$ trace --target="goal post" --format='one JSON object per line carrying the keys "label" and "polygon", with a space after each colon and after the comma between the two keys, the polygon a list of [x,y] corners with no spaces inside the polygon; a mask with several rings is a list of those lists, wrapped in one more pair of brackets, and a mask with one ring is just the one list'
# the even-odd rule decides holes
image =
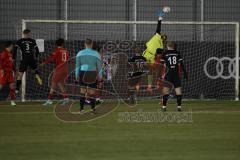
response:
{"label": "goal post", "polygon": [[[219,84],[229,88],[227,91],[231,92],[226,94],[233,95],[233,99],[237,101],[239,100],[239,22],[204,22],[182,21],[162,21],[164,32],[169,35],[169,40],[179,42],[184,45],[183,51],[192,52],[196,55],[210,50],[212,58],[217,57],[217,64],[214,66],[207,67],[199,61],[195,60],[193,56],[189,54],[187,58],[191,58],[192,61],[196,61],[196,63],[191,63],[190,67],[198,67],[198,71],[205,72],[205,77],[198,78],[198,75],[191,75],[196,83],[200,83],[202,79],[208,78],[211,80],[204,80],[210,83],[209,84],[213,84],[215,79],[217,79]],[[137,41],[141,41],[142,50],[145,46],[145,43],[151,36],[154,33],[157,22],[155,21],[112,21],[90,20],[40,20],[34,19],[32,20],[22,19],[22,30],[29,27],[30,30],[33,24],[37,24],[35,27],[39,33],[32,33],[38,35],[33,38],[42,38],[42,35],[44,28],[41,28],[41,25],[48,26],[49,29],[51,25],[56,24],[68,25],[68,41],[73,40],[84,40],[88,33],[91,38],[95,38],[101,41],[111,41],[116,40],[116,44],[120,40]],[[220,43],[223,42],[231,49],[231,53],[223,48],[220,51],[218,56],[218,48],[221,44],[214,43],[215,41]],[[22,84],[22,100],[25,100],[26,90],[26,76]],[[224,69],[226,57],[230,59],[230,63],[227,67],[231,75],[226,79],[228,73]],[[119,29],[119,26],[132,26],[133,30],[127,31]],[[190,92],[198,91],[200,89],[204,92],[204,87],[200,86],[192,86],[195,88]],[[51,37],[52,34],[45,33],[45,37],[50,36],[48,39],[52,41],[57,36]],[[132,33],[126,38],[122,38],[123,34],[128,34],[128,31]],[[218,75],[214,77],[207,73],[208,71]],[[187,48],[192,46],[189,44],[194,42],[193,48]],[[84,32],[92,29],[94,33],[88,32]],[[71,50],[76,49],[76,46],[72,46]],[[101,30],[96,29],[95,27],[100,26]],[[218,89],[224,94],[225,90]],[[207,58],[201,57],[204,62]],[[117,35],[116,30],[121,33]],[[207,36],[203,37],[204,32]],[[64,33],[64,29],[60,32]],[[182,48],[180,44],[178,48]],[[231,83],[227,79],[231,79]],[[104,33],[108,34],[105,37]],[[53,26],[52,31],[55,30]],[[117,29],[114,29],[115,25]],[[197,55],[196,59],[199,59]],[[188,28],[190,28],[189,33]],[[203,56],[208,56],[207,54]],[[201,65],[200,67],[196,65]],[[196,97],[197,95],[192,96]],[[232,89],[234,93],[232,93]]]}

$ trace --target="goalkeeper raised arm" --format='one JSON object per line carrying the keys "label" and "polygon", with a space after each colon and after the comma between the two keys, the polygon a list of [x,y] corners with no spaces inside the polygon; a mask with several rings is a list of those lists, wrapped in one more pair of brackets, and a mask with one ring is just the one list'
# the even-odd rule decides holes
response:
{"label": "goalkeeper raised arm", "polygon": [[162,54],[164,46],[164,41],[166,36],[164,35],[163,37],[161,34],[161,23],[165,14],[169,12],[170,10],[170,8],[168,7],[164,7],[162,11],[159,12],[158,16],[158,22],[155,34],[153,36],[146,44],[146,49],[143,53],[143,57],[145,57],[149,66],[148,83],[147,91],[152,92],[153,74],[155,58],[156,54]]}

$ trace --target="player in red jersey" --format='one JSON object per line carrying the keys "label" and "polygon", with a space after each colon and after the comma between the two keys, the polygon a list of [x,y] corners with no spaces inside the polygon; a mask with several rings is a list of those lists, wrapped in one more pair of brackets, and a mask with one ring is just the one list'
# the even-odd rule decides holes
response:
{"label": "player in red jersey", "polygon": [[14,106],[17,104],[13,101],[17,98],[15,96],[14,85],[14,72],[13,74],[14,69],[14,65],[11,51],[13,50],[13,46],[14,47],[12,42],[7,42],[3,51],[0,55],[0,91],[7,82],[9,85],[10,90],[11,104],[13,106]]}
{"label": "player in red jersey", "polygon": [[68,103],[69,100],[65,89],[64,82],[67,77],[68,73],[68,65],[67,61],[69,60],[69,53],[67,49],[65,48],[64,47],[64,39],[58,39],[56,42],[57,47],[49,58],[48,58],[40,65],[43,66],[51,62],[55,62],[56,64],[56,66],[52,76],[51,88],[48,96],[48,100],[42,105],[48,106],[46,105],[52,105],[53,101],[52,102],[54,93],[55,92],[57,87],[59,87],[61,91],[63,98],[62,104],[64,105],[64,104]]}

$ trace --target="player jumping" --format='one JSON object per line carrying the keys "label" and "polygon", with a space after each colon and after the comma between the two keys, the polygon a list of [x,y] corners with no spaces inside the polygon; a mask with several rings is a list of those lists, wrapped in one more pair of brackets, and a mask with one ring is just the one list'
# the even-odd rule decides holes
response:
{"label": "player jumping", "polygon": [[14,53],[15,56],[17,52],[17,49],[20,49],[21,53],[21,59],[18,76],[17,75],[16,89],[16,93],[18,93],[20,89],[20,87],[22,83],[22,78],[23,74],[27,69],[29,67],[32,69],[39,84],[40,85],[42,85],[42,81],[38,73],[37,66],[37,59],[39,54],[39,50],[38,48],[35,40],[31,38],[31,32],[29,29],[25,29],[23,32],[23,38],[22,38],[17,41]]}
{"label": "player jumping", "polygon": [[[180,70],[182,70],[184,74],[185,79],[188,80],[188,76],[182,59],[180,54],[176,49],[176,45],[172,42],[168,42],[167,45],[167,49],[163,54],[161,59],[161,63],[166,66],[166,72],[164,78],[165,81],[169,82],[174,85],[177,101],[177,110],[180,111],[181,111],[182,92],[181,89],[181,79]],[[163,102],[162,110],[165,111],[166,111],[167,102],[168,100],[170,91],[169,87],[165,87],[164,85],[163,89],[163,93],[162,104]]]}
{"label": "player jumping", "polygon": [[52,77],[51,88],[48,96],[48,100],[43,104],[45,106],[54,104],[53,103],[53,98],[54,92],[55,92],[57,87],[59,87],[61,91],[63,98],[62,105],[65,105],[69,100],[64,86],[64,82],[68,74],[68,66],[67,62],[69,59],[69,53],[67,49],[65,48],[64,47],[64,39],[60,39],[56,40],[56,45],[57,47],[49,58],[48,58],[39,66],[44,66],[44,65],[49,63],[53,61],[56,63],[56,66]]}
{"label": "player jumping", "polygon": [[5,46],[5,47],[4,51],[0,54],[0,91],[7,82],[9,85],[10,90],[11,104],[13,106],[17,105],[16,104],[14,101],[16,97],[15,98],[14,87],[14,65],[12,57],[12,53],[11,52],[13,48],[13,46],[12,42],[7,42]]}
{"label": "player jumping", "polygon": [[164,35],[163,37],[161,34],[161,25],[164,15],[170,11],[170,8],[168,7],[164,7],[162,11],[158,14],[159,18],[158,17],[158,22],[157,26],[156,31],[153,37],[146,43],[146,47],[147,47],[143,54],[143,55],[146,59],[149,65],[148,83],[147,91],[152,92],[153,75],[155,59],[156,54],[160,54],[163,52],[164,44],[164,40],[166,40],[166,36]]}
{"label": "player jumping", "polygon": [[128,62],[130,69],[128,73],[128,95],[130,104],[135,104],[135,91],[139,91],[140,87],[140,84],[143,74],[147,73],[146,72],[145,65],[147,60],[146,59],[146,58],[140,55],[137,47],[135,50],[135,55],[128,60]]}

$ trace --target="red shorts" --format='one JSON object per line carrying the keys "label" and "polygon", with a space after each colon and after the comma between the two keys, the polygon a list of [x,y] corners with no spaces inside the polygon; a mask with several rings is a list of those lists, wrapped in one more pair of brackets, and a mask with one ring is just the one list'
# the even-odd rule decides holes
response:
{"label": "red shorts", "polygon": [[68,73],[67,69],[55,69],[55,71],[53,73],[52,79],[52,83],[64,83],[66,78],[67,78],[68,74]]}
{"label": "red shorts", "polygon": [[4,74],[3,70],[0,70],[0,83],[1,85],[5,85],[6,83],[10,83],[8,84],[14,83],[14,77],[12,72],[8,73],[6,73]]}

